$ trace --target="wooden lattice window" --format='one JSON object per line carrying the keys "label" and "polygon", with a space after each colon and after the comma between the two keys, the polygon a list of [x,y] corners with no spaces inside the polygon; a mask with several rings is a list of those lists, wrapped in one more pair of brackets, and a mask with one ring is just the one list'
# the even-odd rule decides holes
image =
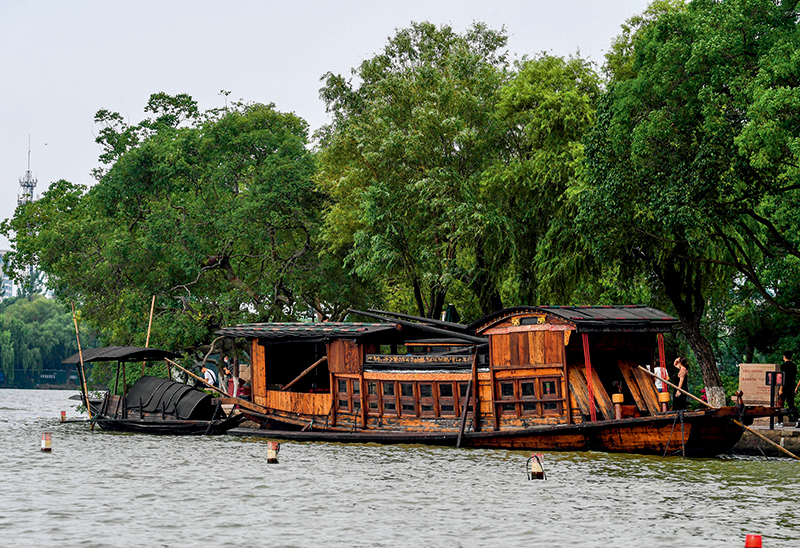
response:
{"label": "wooden lattice window", "polygon": [[456,401],[453,383],[442,383],[437,384],[438,393],[439,416],[450,417],[456,415]]}
{"label": "wooden lattice window", "polygon": [[343,412],[351,412],[356,413],[360,411],[361,407],[360,381],[357,379],[347,379],[339,378],[337,381],[337,410]]}
{"label": "wooden lattice window", "polygon": [[417,403],[415,395],[414,384],[413,382],[400,382],[400,398],[401,416],[418,416],[417,409]]}
{"label": "wooden lattice window", "polygon": [[380,412],[380,397],[378,389],[378,383],[375,381],[367,381],[367,399],[366,397],[368,414],[373,415],[378,415]]}
{"label": "wooden lattice window", "polygon": [[436,410],[434,394],[434,385],[431,383],[418,383],[419,397],[419,408],[421,416],[436,416]]}
{"label": "wooden lattice window", "polygon": [[563,403],[560,387],[561,383],[558,377],[542,378],[504,379],[497,381],[497,403],[499,411],[502,415],[519,417],[524,416],[562,415]]}
{"label": "wooden lattice window", "polygon": [[395,384],[393,381],[385,382],[381,382],[382,400],[382,404],[383,408],[382,413],[385,415],[397,415],[398,413],[396,390]]}

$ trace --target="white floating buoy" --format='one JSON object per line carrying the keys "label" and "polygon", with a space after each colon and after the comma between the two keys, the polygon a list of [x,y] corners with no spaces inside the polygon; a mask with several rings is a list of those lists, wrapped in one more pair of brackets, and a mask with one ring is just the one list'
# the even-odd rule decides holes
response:
{"label": "white floating buoy", "polygon": [[280,450],[280,443],[278,442],[271,441],[267,443],[267,463],[278,463],[278,453]]}
{"label": "white floating buoy", "polygon": [[529,480],[538,479],[547,479],[543,468],[543,454],[532,454],[526,464],[527,475]]}
{"label": "white floating buoy", "polygon": [[52,442],[51,433],[42,433],[41,451],[46,452],[51,452],[52,446]]}

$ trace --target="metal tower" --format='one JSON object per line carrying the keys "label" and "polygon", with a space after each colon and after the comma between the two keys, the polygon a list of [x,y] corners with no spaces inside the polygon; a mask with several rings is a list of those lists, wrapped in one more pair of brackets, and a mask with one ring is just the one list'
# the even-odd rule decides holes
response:
{"label": "metal tower", "polygon": [[18,197],[18,205],[31,202],[33,201],[33,192],[38,182],[37,178],[33,177],[30,168],[30,158],[31,154],[30,147],[30,136],[29,139],[28,162],[28,168],[24,176],[19,179],[21,193]]}

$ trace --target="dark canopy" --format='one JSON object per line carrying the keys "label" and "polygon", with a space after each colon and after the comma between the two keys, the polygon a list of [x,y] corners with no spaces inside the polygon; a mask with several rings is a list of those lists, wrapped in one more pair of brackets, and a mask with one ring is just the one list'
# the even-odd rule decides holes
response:
{"label": "dark canopy", "polygon": [[169,380],[150,376],[144,376],[131,386],[127,396],[127,409],[141,408],[144,412],[155,413],[163,411],[167,415],[172,415],[181,420],[211,420],[214,412],[211,395],[184,384]]}
{"label": "dark canopy", "polygon": [[[102,361],[120,361],[124,362],[135,361],[139,361],[162,360],[166,358],[175,359],[182,357],[178,354],[173,352],[153,348],[111,346],[99,348],[91,348],[82,351],[83,363]],[[80,353],[76,353],[61,362],[65,364],[76,364],[80,363]]]}

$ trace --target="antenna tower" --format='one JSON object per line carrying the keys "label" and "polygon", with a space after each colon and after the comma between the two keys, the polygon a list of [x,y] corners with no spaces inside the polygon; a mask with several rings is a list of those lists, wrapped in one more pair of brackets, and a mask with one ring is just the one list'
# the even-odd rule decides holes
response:
{"label": "antenna tower", "polygon": [[33,192],[38,182],[37,178],[33,177],[30,167],[30,159],[31,155],[30,144],[30,136],[29,136],[28,159],[28,168],[24,176],[19,179],[21,193],[18,197],[18,205],[31,202],[33,201]]}

